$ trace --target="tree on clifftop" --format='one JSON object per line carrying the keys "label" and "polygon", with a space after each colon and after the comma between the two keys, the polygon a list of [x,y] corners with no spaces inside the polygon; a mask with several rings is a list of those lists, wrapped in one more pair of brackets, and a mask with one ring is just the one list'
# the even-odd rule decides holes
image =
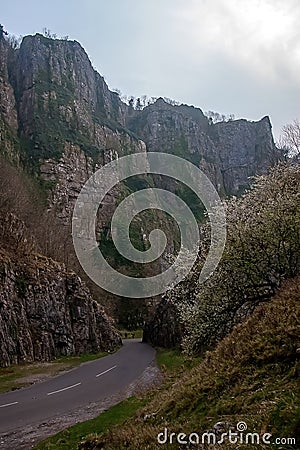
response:
{"label": "tree on clifftop", "polygon": [[5,35],[9,35],[8,34],[4,29],[4,27],[1,23],[0,25],[0,40],[5,38],[4,37]]}
{"label": "tree on clifftop", "polygon": [[285,125],[282,129],[282,134],[279,140],[279,146],[284,149],[290,156],[295,156],[300,154],[300,123],[299,119],[294,119],[292,123]]}

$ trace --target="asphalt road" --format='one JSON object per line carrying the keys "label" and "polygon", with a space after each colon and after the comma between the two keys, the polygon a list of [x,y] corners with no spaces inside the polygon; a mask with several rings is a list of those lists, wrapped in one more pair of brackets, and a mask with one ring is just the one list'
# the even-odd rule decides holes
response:
{"label": "asphalt road", "polygon": [[66,373],[26,388],[0,395],[0,433],[6,432],[30,425],[77,410],[89,404],[116,394],[138,378],[151,363],[155,356],[155,349],[137,339],[124,341],[123,347],[115,353],[106,357],[90,362],[82,364],[81,366]]}

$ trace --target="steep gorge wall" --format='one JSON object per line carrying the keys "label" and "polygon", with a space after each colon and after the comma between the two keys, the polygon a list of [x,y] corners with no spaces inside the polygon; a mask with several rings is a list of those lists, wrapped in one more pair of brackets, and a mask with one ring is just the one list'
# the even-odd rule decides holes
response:
{"label": "steep gorge wall", "polygon": [[[38,34],[23,39],[20,49],[13,51],[2,41],[2,61],[0,74],[3,86],[0,90],[3,122],[15,134],[17,129],[21,140],[23,162],[37,172],[52,190],[51,202],[56,205],[59,216],[65,224],[69,221],[75,200],[83,184],[94,171],[111,160],[132,153],[150,151],[171,153],[190,160],[205,172],[222,195],[239,194],[249,183],[249,177],[264,172],[282,157],[274,144],[270,122],[267,116],[256,123],[242,120],[212,124],[200,109],[184,105],[173,106],[160,99],[139,112],[121,102],[118,95],[110,91],[103,78],[94,70],[86,53],[79,43],[75,41],[49,39]],[[103,224],[108,220],[108,214],[103,210]]]}
{"label": "steep gorge wall", "polygon": [[119,99],[117,94],[110,92],[103,78],[94,70],[84,49],[76,41],[56,40],[48,39],[41,35],[24,37],[20,48],[15,55],[14,66],[11,70],[10,79],[17,97],[20,128],[20,135],[28,139],[29,151],[32,158],[37,162],[49,157],[60,157],[66,141],[78,145],[95,160],[103,158],[103,151],[113,149],[125,154],[139,148],[139,142],[130,135],[124,128],[124,111],[127,107]]}
{"label": "steep gorge wall", "polygon": [[[69,168],[75,172],[82,163],[84,154],[88,165],[86,173],[81,182],[93,171],[113,158],[141,151],[154,151],[172,153],[190,160],[204,170],[221,194],[236,194],[249,184],[249,177],[264,172],[281,158],[281,153],[275,148],[270,121],[266,117],[257,122],[241,120],[212,124],[200,109],[185,105],[173,106],[160,99],[138,112],[121,102],[117,94],[110,91],[103,78],[94,70],[86,53],[77,41],[53,40],[38,34],[23,39],[20,49],[15,51],[11,57],[7,57],[8,45],[2,56],[1,72],[6,88],[2,90],[2,97],[5,97],[5,89],[9,91],[9,101],[5,111],[10,110],[8,123],[11,129],[17,129],[16,115],[18,114],[19,134],[23,141],[23,150],[25,162],[35,166],[36,170],[44,169],[45,160],[68,168],[69,161],[62,161],[69,146],[78,146],[82,153],[77,151],[78,157]],[[84,169],[80,166],[81,174]]]}
{"label": "steep gorge wall", "polygon": [[267,116],[256,122],[251,122],[243,119],[212,124],[200,109],[183,105],[179,106],[171,106],[162,99],[158,99],[155,103],[140,111],[133,112],[127,116],[127,124],[146,144],[148,151],[161,152],[167,152],[188,159],[204,171],[221,195],[239,194],[249,183],[249,177],[266,172],[268,168],[272,166],[282,159],[282,153],[275,147],[270,120]]}
{"label": "steep gorge wall", "polygon": [[[117,94],[110,91],[103,78],[94,70],[85,51],[77,41],[53,40],[39,34],[24,37],[20,49],[12,51],[4,40],[0,44],[0,152],[11,159],[20,160],[42,183],[48,194],[48,209],[54,211],[62,228],[63,246],[68,239],[71,246],[70,223],[74,203],[84,183],[96,169],[112,160],[131,153],[153,151],[172,153],[190,160],[205,172],[222,195],[237,194],[249,184],[249,177],[264,172],[279,160],[281,155],[275,147],[269,119],[265,118],[258,122],[240,120],[212,125],[200,109],[184,105],[172,106],[162,99],[138,112],[121,102]],[[120,197],[133,191],[140,184],[116,188],[110,194],[104,207],[99,211],[98,234],[103,240],[107,240],[111,215]],[[162,223],[160,212],[152,215],[152,221],[140,221],[135,228],[136,241],[142,243],[143,235]],[[157,186],[184,194],[185,199],[191,195],[169,180],[164,181],[157,178]],[[171,236],[175,236],[173,224],[166,224]],[[106,293],[100,292],[98,297],[105,302]],[[124,262],[115,258],[117,269]],[[169,244],[168,251],[172,252],[175,244]]]}
{"label": "steep gorge wall", "polygon": [[[61,355],[69,356],[89,352],[95,352],[111,350],[121,345],[121,340],[111,321],[105,313],[103,307],[91,297],[90,292],[82,281],[75,273],[67,271],[65,267],[54,261],[38,254],[30,247],[30,253],[25,253],[28,248],[28,238],[24,236],[24,224],[15,217],[11,216],[1,220],[0,233],[1,242],[0,259],[0,366],[7,366],[13,364],[37,361],[49,361]],[[9,248],[5,248],[2,241],[10,228],[14,234],[14,242],[10,242]]]}
{"label": "steep gorge wall", "polygon": [[9,45],[4,40],[0,40],[0,154],[12,161],[19,162],[19,149],[18,136],[17,134],[18,130],[17,109],[14,91],[9,81],[9,75],[8,70],[10,57],[12,52]]}
{"label": "steep gorge wall", "polygon": [[[85,181],[100,167],[114,159],[130,153],[146,151],[145,144],[125,128],[125,118],[127,106],[121,102],[117,94],[110,91],[102,77],[94,70],[86,53],[79,43],[63,40],[50,40],[41,35],[24,37],[20,49],[16,52],[10,72],[10,81],[13,87],[17,101],[19,124],[19,134],[23,144],[23,158],[26,165],[32,167],[51,190],[49,197],[49,207],[55,207],[58,217],[63,225],[69,225],[75,201]],[[111,195],[111,206],[101,212],[101,224],[107,224],[110,212],[115,203],[119,189]]]}

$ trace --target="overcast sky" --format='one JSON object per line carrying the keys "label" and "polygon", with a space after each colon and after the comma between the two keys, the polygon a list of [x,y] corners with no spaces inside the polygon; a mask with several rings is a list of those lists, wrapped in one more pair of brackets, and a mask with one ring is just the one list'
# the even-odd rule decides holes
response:
{"label": "overcast sky", "polygon": [[166,96],[184,103],[195,105],[204,110],[212,110],[256,121],[265,115],[270,115],[275,135],[279,135],[282,126],[300,115],[300,0],[84,0],[53,0],[49,1],[33,0],[10,0],[1,5],[0,20],[9,32],[18,35],[34,34],[46,27],[59,36],[68,36],[79,41],[87,51],[95,68],[104,76],[110,88],[118,88],[125,94],[139,96],[146,94],[150,96]]}

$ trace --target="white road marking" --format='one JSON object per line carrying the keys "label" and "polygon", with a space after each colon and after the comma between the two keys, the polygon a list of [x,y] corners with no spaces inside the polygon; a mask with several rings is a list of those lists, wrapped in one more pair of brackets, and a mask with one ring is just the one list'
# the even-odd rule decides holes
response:
{"label": "white road marking", "polygon": [[82,384],[81,383],[81,382],[78,383],[71,386],[66,387],[59,390],[48,393],[47,394],[48,396],[51,395],[62,392],[66,390],[68,390],[76,387]]}
{"label": "white road marking", "polygon": [[3,404],[5,405],[0,405],[0,408],[8,407],[14,405],[18,404],[20,402],[12,402],[14,403]]}
{"label": "white road marking", "polygon": [[102,372],[95,376],[98,377],[99,377],[109,372],[117,367],[116,365],[112,367],[111,368],[106,370],[107,371]]}

